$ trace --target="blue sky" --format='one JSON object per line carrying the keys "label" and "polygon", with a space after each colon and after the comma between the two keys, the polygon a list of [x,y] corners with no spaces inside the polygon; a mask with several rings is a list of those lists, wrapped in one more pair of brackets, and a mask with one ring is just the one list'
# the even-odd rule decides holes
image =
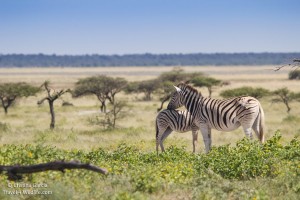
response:
{"label": "blue sky", "polygon": [[300,0],[295,0],[0,0],[0,54],[18,53],[69,54],[75,55],[84,54],[121,54],[144,53],[207,53],[224,52],[228,53],[241,52],[300,52]]}

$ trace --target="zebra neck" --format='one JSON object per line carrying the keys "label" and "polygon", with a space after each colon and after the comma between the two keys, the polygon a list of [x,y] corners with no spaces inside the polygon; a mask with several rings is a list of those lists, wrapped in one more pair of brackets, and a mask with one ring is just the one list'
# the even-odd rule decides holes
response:
{"label": "zebra neck", "polygon": [[191,114],[194,117],[197,112],[197,108],[202,105],[203,101],[204,98],[201,96],[197,95],[190,98],[187,98],[187,100],[184,104],[186,108]]}

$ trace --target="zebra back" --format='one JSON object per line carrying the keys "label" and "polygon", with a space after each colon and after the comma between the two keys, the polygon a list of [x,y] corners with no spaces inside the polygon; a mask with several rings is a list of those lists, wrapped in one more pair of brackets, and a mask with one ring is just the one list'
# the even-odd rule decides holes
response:
{"label": "zebra back", "polygon": [[191,114],[186,110],[182,111],[183,110],[173,110],[165,109],[158,114],[156,118],[156,122],[158,129],[168,127],[175,131],[179,132],[183,132],[190,131],[193,123],[193,118]]}
{"label": "zebra back", "polygon": [[168,105],[168,109],[174,109],[180,107],[184,105],[190,113],[195,119],[199,124],[208,124],[209,127],[219,130],[228,131],[236,129],[240,125],[236,122],[245,123],[253,123],[261,109],[262,111],[259,101],[253,97],[247,96],[236,97],[228,99],[215,99],[203,97],[196,89],[186,84],[182,83],[176,87],[177,91],[173,95]]}

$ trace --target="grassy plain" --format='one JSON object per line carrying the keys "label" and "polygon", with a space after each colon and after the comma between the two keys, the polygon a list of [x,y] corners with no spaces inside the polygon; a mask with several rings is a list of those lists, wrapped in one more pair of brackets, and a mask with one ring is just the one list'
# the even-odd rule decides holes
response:
{"label": "grassy plain", "polygon": [[[102,131],[99,127],[89,123],[92,119],[99,115],[99,103],[94,96],[73,99],[68,94],[56,102],[57,127],[56,131],[48,136],[54,140],[47,138],[42,142],[64,148],[70,148],[78,142],[82,143],[79,148],[89,149],[93,147],[105,147],[109,148],[117,144],[125,139],[129,142],[139,142],[140,140],[151,141],[148,146],[148,150],[153,149],[154,135],[154,121],[156,114],[156,108],[160,105],[155,96],[153,101],[147,102],[139,100],[139,96],[132,97],[122,94],[117,95],[122,99],[128,100],[131,106],[128,112],[130,116],[119,122],[119,126],[122,127],[122,131]],[[38,86],[42,84],[44,80],[49,80],[53,83],[53,87],[57,89],[74,87],[74,83],[80,78],[100,74],[123,77],[130,81],[150,79],[156,77],[163,72],[170,71],[172,67],[114,67],[110,68],[26,68],[0,69],[0,82],[13,82],[24,81]],[[281,71],[273,72],[274,66],[269,66],[205,67],[200,67],[183,67],[186,72],[202,72],[212,77],[224,80],[229,81],[231,85],[216,88],[213,93],[213,97],[218,98],[219,91],[245,86],[262,87],[273,90],[283,87],[288,87],[291,91],[300,92],[299,81],[291,81],[287,79],[288,68]],[[37,107],[36,102],[43,97],[43,93],[37,96],[19,100],[17,105],[9,109],[9,113],[6,117],[0,109],[0,122],[8,124],[11,133],[7,134],[2,133],[1,144],[14,143],[24,144],[42,140],[41,132],[47,131],[49,122],[48,104]],[[269,97],[261,101],[266,114],[267,138],[271,136],[275,130],[280,130],[284,131],[284,137],[288,140],[300,132],[300,126],[296,126],[289,124],[294,122],[284,122],[284,119],[288,117],[283,104],[272,104]],[[232,143],[240,139],[244,136],[239,129],[231,133],[221,133],[214,130],[213,137],[213,145]],[[172,134],[169,139],[182,140],[183,144],[190,143],[191,133],[185,133],[183,134]],[[296,102],[291,105],[292,108],[291,115],[299,116],[299,103]],[[67,101],[73,103],[75,107],[61,107],[62,101]],[[199,88],[203,95],[207,95],[207,90],[204,88]],[[201,150],[203,145],[200,137],[199,143]],[[131,133],[132,139],[124,129]],[[187,144],[188,149],[192,145]],[[55,134],[60,135],[56,138]],[[71,136],[72,140],[68,139]]]}
{"label": "grassy plain", "polygon": [[[156,115],[156,110],[160,104],[156,96],[149,102],[141,101],[139,96],[129,96],[121,93],[116,97],[130,102],[127,110],[128,116],[120,121],[116,130],[104,130],[99,126],[90,122],[102,114],[98,112],[100,105],[96,98],[92,96],[73,99],[67,93],[62,99],[55,102],[55,106],[57,124],[55,131],[49,131],[50,116],[48,110],[48,105],[37,106],[37,101],[42,98],[44,94],[19,100],[16,105],[8,110],[8,115],[4,116],[4,111],[0,110],[0,145],[11,144],[24,145],[28,144],[39,145],[46,145],[65,150],[77,150],[90,151],[101,148],[108,152],[116,150],[121,144],[132,145],[142,152],[151,153],[155,151],[155,128],[154,123]],[[80,78],[101,74],[117,77],[123,77],[130,81],[151,79],[156,77],[163,72],[170,71],[172,67],[101,67],[95,68],[18,68],[9,69],[0,68],[0,82],[16,82],[23,81],[39,86],[46,80],[50,80],[56,89],[74,87],[74,83]],[[287,79],[289,68],[274,72],[274,66],[228,66],[224,67],[206,66],[197,67],[182,67],[186,72],[202,72],[212,77],[230,82],[230,85],[216,88],[213,93],[213,97],[218,98],[220,91],[244,86],[261,87],[271,90],[286,87],[295,92],[300,92],[299,81],[291,81]],[[271,138],[277,130],[281,130],[283,144],[288,143],[293,138],[300,135],[300,102],[295,102],[291,104],[292,109],[290,115],[287,114],[283,104],[272,104],[270,98],[265,98],[261,101],[265,112],[266,124],[266,139]],[[129,195],[128,199],[132,198],[167,199],[188,199],[195,198],[190,193],[190,188],[179,188],[175,186],[165,186],[171,187],[168,193],[166,189],[150,194],[143,194]],[[233,146],[244,137],[242,129],[231,132],[223,132],[213,131],[213,145],[217,146],[229,144]],[[184,147],[190,152],[192,148],[192,133],[172,133],[165,142],[165,147],[175,146]],[[267,184],[267,179],[242,182],[246,186],[259,193],[259,184]],[[206,187],[202,185],[209,194],[207,198],[196,198],[199,199],[216,199],[217,194],[208,182]],[[127,180],[109,180],[100,178],[100,185],[118,183],[123,181],[127,184]],[[204,149],[201,134],[199,135],[197,152],[203,153]],[[72,183],[68,183],[64,190],[72,191],[78,195]],[[67,101],[73,103],[73,107],[61,107],[62,101]],[[62,189],[51,180],[53,190],[58,192]],[[240,199],[236,196],[230,198],[230,190],[227,195],[223,190],[226,199]],[[270,195],[267,191],[266,194],[256,194],[271,200]],[[203,95],[207,95],[206,88],[199,88]],[[234,184],[223,179],[225,185]],[[132,190],[123,188],[119,189],[127,192]],[[112,194],[117,192],[110,188]],[[126,195],[119,199],[127,199]],[[222,183],[216,183],[222,188]],[[116,176],[109,179],[118,179]],[[57,184],[62,184],[59,179]],[[236,180],[236,184],[242,183]]]}

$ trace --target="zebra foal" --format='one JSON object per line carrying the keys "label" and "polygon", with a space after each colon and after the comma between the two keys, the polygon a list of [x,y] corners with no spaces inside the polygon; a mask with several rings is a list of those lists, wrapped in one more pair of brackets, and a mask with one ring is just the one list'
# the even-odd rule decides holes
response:
{"label": "zebra foal", "polygon": [[170,135],[172,131],[183,132],[193,131],[192,132],[193,138],[192,142],[193,144],[193,152],[195,152],[195,144],[198,138],[198,132],[199,128],[193,124],[193,119],[191,115],[187,110],[183,111],[179,110],[173,110],[165,109],[158,114],[156,118],[156,150],[158,154],[158,145],[159,147],[160,145],[161,151],[164,151],[163,141]]}
{"label": "zebra foal", "polygon": [[194,87],[181,83],[176,87],[176,92],[174,92],[168,105],[168,109],[175,109],[184,105],[186,108],[194,118],[194,124],[199,128],[204,140],[206,153],[211,149],[211,128],[221,131],[231,131],[236,129],[240,126],[242,126],[245,134],[248,138],[252,139],[252,129],[253,129],[260,141],[264,143],[264,112],[258,100],[249,96],[244,96],[226,99],[216,99],[203,97]]}

